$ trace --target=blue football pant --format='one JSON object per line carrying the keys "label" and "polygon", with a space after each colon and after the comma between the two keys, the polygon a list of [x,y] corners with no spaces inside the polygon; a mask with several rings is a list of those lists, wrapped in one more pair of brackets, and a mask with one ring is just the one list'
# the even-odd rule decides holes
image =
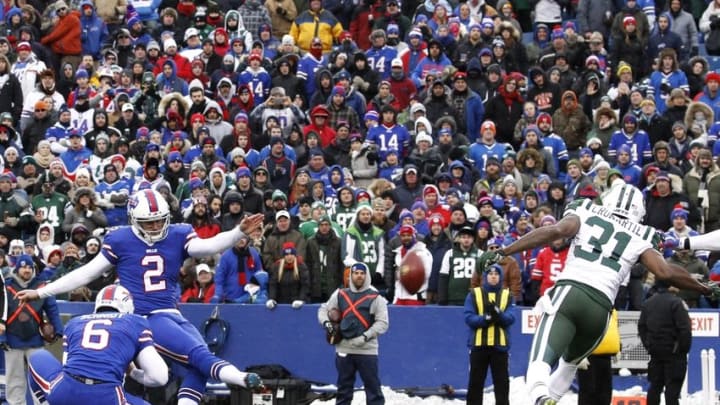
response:
{"label": "blue football pant", "polygon": [[142,399],[126,393],[121,385],[113,383],[89,385],[76,380],[63,372],[61,363],[49,352],[43,349],[31,355],[29,359],[28,383],[32,393],[40,403],[48,403],[52,405],[67,405],[96,403],[100,397],[104,404],[121,405],[151,405]]}
{"label": "blue football pant", "polygon": [[154,338],[156,348],[161,355],[172,361],[171,367],[174,373],[184,377],[177,398],[188,398],[200,403],[209,377],[220,381],[219,374],[220,370],[230,364],[211,353],[197,328],[180,314],[169,312],[161,312],[147,316]]}

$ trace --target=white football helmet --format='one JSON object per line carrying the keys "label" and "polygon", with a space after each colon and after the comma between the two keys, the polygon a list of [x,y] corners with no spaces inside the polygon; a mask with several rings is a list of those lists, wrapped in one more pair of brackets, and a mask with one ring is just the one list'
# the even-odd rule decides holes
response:
{"label": "white football helmet", "polygon": [[117,284],[113,284],[103,288],[98,292],[95,303],[95,312],[100,312],[97,310],[104,308],[111,308],[116,310],[121,313],[134,313],[134,302],[130,293],[126,288]]}
{"label": "white football helmet", "polygon": [[618,216],[640,223],[644,217],[646,212],[643,197],[643,193],[637,188],[632,185],[621,182],[616,180],[609,191],[602,197],[603,206]]}
{"label": "white football helmet", "polygon": [[154,243],[162,240],[167,236],[171,219],[169,205],[161,194],[155,190],[150,189],[146,189],[137,192],[131,196],[128,202],[128,216],[135,232],[139,236],[149,243]]}

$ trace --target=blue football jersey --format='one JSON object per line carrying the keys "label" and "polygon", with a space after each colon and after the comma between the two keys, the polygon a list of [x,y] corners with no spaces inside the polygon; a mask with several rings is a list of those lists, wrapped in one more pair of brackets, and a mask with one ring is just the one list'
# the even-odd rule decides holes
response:
{"label": "blue football jersey", "polygon": [[72,319],[67,323],[63,340],[64,351],[67,352],[67,361],[64,367],[65,371],[71,374],[102,381],[122,384],[124,375],[129,363],[146,347],[153,345],[153,337],[147,319],[135,314],[123,314],[115,312],[105,312],[80,316]]}
{"label": "blue football jersey", "polygon": [[189,241],[197,236],[190,224],[172,224],[165,239],[150,245],[136,235],[130,226],[120,227],[109,232],[103,241],[102,252],[106,259],[116,266],[118,277],[121,285],[129,290],[134,300],[136,314],[146,315],[155,310],[176,308],[180,295],[178,283],[179,272],[184,260],[188,257],[187,246]]}

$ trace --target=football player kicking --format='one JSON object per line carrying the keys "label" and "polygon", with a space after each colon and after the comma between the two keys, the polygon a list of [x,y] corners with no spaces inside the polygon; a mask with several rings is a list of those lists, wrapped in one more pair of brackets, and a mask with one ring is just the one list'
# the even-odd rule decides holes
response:
{"label": "football player kicking", "polygon": [[90,262],[56,281],[36,290],[25,290],[18,293],[18,299],[29,300],[63,293],[87,284],[115,265],[119,282],[134,297],[135,313],[146,317],[154,334],[155,346],[160,354],[172,361],[173,372],[184,377],[178,393],[178,405],[194,405],[201,402],[207,379],[212,378],[233,385],[256,389],[262,386],[262,381],[257,374],[243,372],[210,352],[198,330],[176,309],[179,272],[184,260],[189,257],[206,257],[233,247],[245,234],[262,226],[263,214],[254,214],[243,219],[239,226],[208,239],[199,239],[189,224],[170,224],[170,211],[167,203],[159,192],[152,190],[143,190],[133,194],[128,203],[128,215],[131,225],[112,229],[105,237],[101,252]]}
{"label": "football player kicking", "polygon": [[[661,239],[654,228],[640,224],[645,212],[642,191],[617,179],[602,200],[602,205],[597,205],[588,199],[576,200],[569,204],[561,221],[554,225],[538,228],[505,248],[484,253],[480,259],[483,268],[499,261],[505,256],[532,249],[562,238],[572,239],[564,271],[558,277],[556,285],[539,300],[536,307],[542,314],[531,348],[526,380],[534,404],[554,405],[568,389],[574,377],[579,362],[589,355],[601,340],[608,324],[614,300],[621,283],[630,271],[632,265],[640,260],[659,280],[664,280],[680,288],[697,291],[705,295],[720,296],[720,288],[698,282],[680,267],[668,264],[656,249]],[[551,367],[557,363],[557,368],[551,375]]]}
{"label": "football player kicking", "polygon": [[[63,339],[63,366],[49,351],[42,349],[30,356],[28,380],[33,394],[40,403],[49,403],[53,405],[68,405],[82,403],[96,403],[99,398],[105,398],[106,403],[117,405],[134,404],[148,404],[144,400],[125,393],[123,387],[123,377],[130,364],[130,377],[147,386],[162,386],[168,382],[168,368],[154,347],[152,334],[147,319],[133,313],[134,307],[132,297],[126,288],[116,285],[111,285],[104,288],[98,293],[95,304],[95,313],[73,318],[68,322]],[[141,368],[131,365],[134,359]]]}

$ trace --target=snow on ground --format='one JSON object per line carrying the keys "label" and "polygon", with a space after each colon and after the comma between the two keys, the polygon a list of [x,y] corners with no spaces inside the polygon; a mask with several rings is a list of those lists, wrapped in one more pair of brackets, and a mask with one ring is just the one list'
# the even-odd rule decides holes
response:
{"label": "snow on ground", "polygon": [[[455,399],[447,399],[436,396],[424,398],[412,397],[393,391],[388,387],[383,387],[383,391],[385,395],[386,405],[458,405],[465,404],[465,400]],[[529,395],[526,389],[523,377],[511,378],[510,393],[510,404],[515,405],[531,405]],[[700,392],[692,395],[684,401],[680,400],[682,405],[708,405],[704,401]],[[620,396],[635,396],[643,393],[642,388],[637,386],[624,391],[615,391],[613,395]],[[577,394],[570,392],[560,400],[559,405],[577,405]],[[365,396],[364,392],[360,390],[355,393],[352,405],[365,405]],[[494,395],[492,391],[486,391],[483,403],[487,405],[495,405]],[[312,405],[334,405],[335,399],[328,401],[315,401]],[[661,399],[661,404],[664,404],[664,399]]]}

